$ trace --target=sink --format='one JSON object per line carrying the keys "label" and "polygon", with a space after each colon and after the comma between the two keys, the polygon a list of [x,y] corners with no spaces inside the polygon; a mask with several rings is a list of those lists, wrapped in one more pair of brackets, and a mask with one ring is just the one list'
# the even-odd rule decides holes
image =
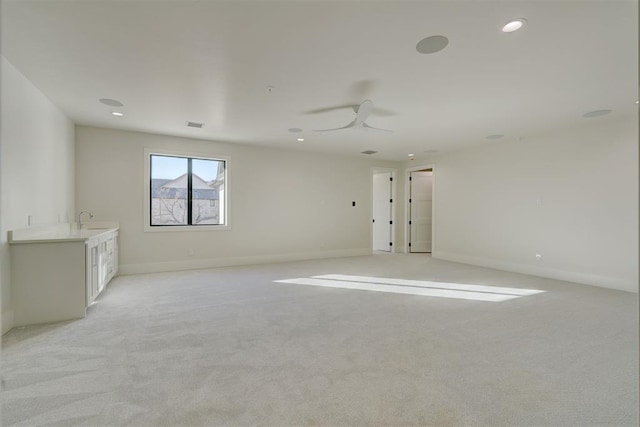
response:
{"label": "sink", "polygon": [[82,224],[82,230],[102,230],[111,229],[117,227],[117,223],[110,222],[106,221],[91,221]]}

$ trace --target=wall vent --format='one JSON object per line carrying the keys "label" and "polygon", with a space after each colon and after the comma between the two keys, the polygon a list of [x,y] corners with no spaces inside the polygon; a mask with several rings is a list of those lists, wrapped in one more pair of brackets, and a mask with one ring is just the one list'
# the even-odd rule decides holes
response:
{"label": "wall vent", "polygon": [[200,123],[188,121],[186,121],[186,126],[196,128],[202,128],[204,125],[204,123]]}
{"label": "wall vent", "polygon": [[371,150],[366,150],[368,151],[363,151],[362,154],[370,155],[373,154],[377,153],[377,151]]}

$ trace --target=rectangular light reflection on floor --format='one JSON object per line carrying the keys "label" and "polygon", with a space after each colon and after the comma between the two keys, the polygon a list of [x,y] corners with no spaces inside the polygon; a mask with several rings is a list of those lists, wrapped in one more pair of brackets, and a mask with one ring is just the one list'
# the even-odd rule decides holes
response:
{"label": "rectangular light reflection on floor", "polygon": [[516,295],[481,292],[466,291],[412,286],[401,285],[403,286],[366,282],[310,278],[296,278],[273,281],[280,283],[286,283],[311,286],[330,287],[335,288],[361,290],[402,294],[426,296],[460,299],[481,301],[496,302],[505,301],[521,297]]}
{"label": "rectangular light reflection on floor", "polygon": [[435,288],[464,291],[483,292],[490,293],[503,294],[521,296],[527,296],[545,292],[541,290],[478,285],[464,284],[442,282],[411,280],[403,279],[345,275],[335,274],[312,276],[312,278],[319,279],[323,279],[360,282],[365,283],[372,283],[403,286]]}

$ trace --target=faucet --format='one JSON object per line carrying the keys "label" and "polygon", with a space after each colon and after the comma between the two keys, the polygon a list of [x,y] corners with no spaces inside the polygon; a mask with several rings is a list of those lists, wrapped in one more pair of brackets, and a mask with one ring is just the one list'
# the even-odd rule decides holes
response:
{"label": "faucet", "polygon": [[83,213],[85,213],[89,215],[89,219],[91,219],[94,217],[92,213],[89,211],[80,211],[78,215],[78,228],[79,230],[82,229],[82,224],[81,217]]}

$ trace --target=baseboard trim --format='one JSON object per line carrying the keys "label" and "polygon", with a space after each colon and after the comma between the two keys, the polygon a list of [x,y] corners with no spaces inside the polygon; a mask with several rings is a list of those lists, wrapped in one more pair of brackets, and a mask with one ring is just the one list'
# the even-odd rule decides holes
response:
{"label": "baseboard trim", "polygon": [[119,275],[126,275],[187,270],[192,270],[212,268],[262,264],[320,259],[372,255],[371,248],[353,249],[313,252],[276,254],[240,257],[226,257],[206,259],[173,261],[169,262],[129,264],[120,264],[118,271]]}
{"label": "baseboard trim", "polygon": [[1,318],[1,334],[3,335],[14,327],[14,314],[13,310],[8,310],[10,311],[3,312]]}
{"label": "baseboard trim", "polygon": [[572,282],[605,288],[625,291],[629,292],[638,293],[638,282],[614,277],[603,276],[553,269],[544,267],[534,266],[512,263],[486,258],[476,257],[437,251],[432,254],[432,258],[474,265],[525,274]]}

